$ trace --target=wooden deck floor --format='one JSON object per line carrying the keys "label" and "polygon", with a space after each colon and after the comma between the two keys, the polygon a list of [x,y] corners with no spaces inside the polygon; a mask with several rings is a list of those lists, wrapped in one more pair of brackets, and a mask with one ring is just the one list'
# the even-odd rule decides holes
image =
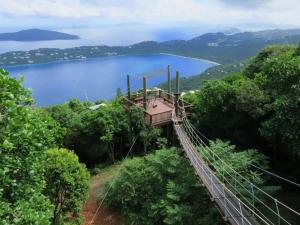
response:
{"label": "wooden deck floor", "polygon": [[[147,102],[147,106],[146,113],[150,115],[154,115],[161,114],[167,112],[169,112],[173,110],[173,105],[167,101],[162,98],[157,98],[153,99],[148,99]],[[143,107],[143,102],[141,101],[139,101],[136,105],[140,107]]]}

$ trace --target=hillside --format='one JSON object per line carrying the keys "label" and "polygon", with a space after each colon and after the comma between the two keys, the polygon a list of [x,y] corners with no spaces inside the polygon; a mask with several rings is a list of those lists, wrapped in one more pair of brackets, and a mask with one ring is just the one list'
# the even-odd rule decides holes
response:
{"label": "hillside", "polygon": [[217,62],[221,64],[233,63],[244,60],[256,54],[259,50],[268,45],[275,44],[296,44],[300,39],[300,30],[263,30],[265,31],[253,32],[248,32],[238,33],[231,35],[227,35],[223,33],[209,33],[199,36],[187,41],[181,40],[177,40],[159,43],[155,42],[143,42],[129,47],[132,52],[142,53],[145,52],[163,52],[199,58],[203,58]]}
{"label": "hillside", "polygon": [[56,40],[75,40],[80,38],[76,35],[72,35],[64,33],[53,31],[37,29],[27,29],[29,30],[24,30],[16,32],[10,33],[0,33],[0,41],[18,41],[22,42],[29,41],[37,41]]}
{"label": "hillside", "polygon": [[[227,224],[223,216],[232,210],[232,199],[237,199],[240,210],[236,210],[235,218],[244,218],[244,212],[250,213],[260,222],[261,215],[273,224],[282,219],[289,224],[300,224],[299,170],[300,154],[300,120],[299,116],[300,104],[300,44],[297,46],[269,46],[263,49],[245,65],[243,63],[213,68],[218,72],[227,73],[234,68],[242,71],[223,78],[207,81],[195,94],[191,93],[183,97],[192,104],[191,115],[187,118],[182,106],[173,111],[174,118],[169,117],[166,125],[155,127],[150,125],[143,108],[138,105],[125,109],[122,95],[103,103],[100,107],[92,109],[96,102],[72,99],[66,103],[43,108],[36,108],[30,91],[22,87],[22,80],[17,80],[4,70],[0,69],[0,104],[1,111],[0,130],[0,174],[2,174],[0,196],[0,221],[4,224],[20,225],[29,224],[62,225],[95,224],[132,224],[147,225],[151,224],[220,225]],[[148,92],[148,109],[158,107],[158,97]],[[216,202],[209,193],[222,194],[218,199],[224,199],[225,207],[216,208]],[[132,93],[132,100],[140,100]],[[214,192],[206,191],[215,186]],[[279,216],[278,205],[282,209]],[[170,98],[168,102],[177,103]],[[162,116],[160,122],[166,122]]]}
{"label": "hillside", "polygon": [[221,64],[230,64],[242,61],[256,54],[259,50],[268,45],[275,44],[296,44],[300,39],[300,29],[295,29],[293,30],[267,30],[256,32],[245,32],[228,35],[223,33],[209,33],[199,36],[187,41],[183,40],[175,40],[164,42],[147,41],[128,46],[85,46],[66,49],[46,48],[29,51],[17,51],[5,53],[0,55],[0,66],[27,64],[30,63],[44,63],[53,61],[64,60],[80,59],[116,55],[140,54],[159,53],[168,53],[198,58],[202,58],[217,62]]}
{"label": "hillside", "polygon": [[[208,69],[202,73],[194,76],[188,77],[181,77],[180,80],[180,89],[183,91],[188,91],[198,89],[202,85],[208,80],[213,79],[223,78],[223,77],[232,73],[238,72],[242,70],[246,65],[246,62],[238,62],[240,63],[227,64],[215,66]],[[167,82],[166,82],[159,85],[160,88],[167,90]],[[172,90],[175,91],[175,79],[172,79],[171,83],[172,85]]]}

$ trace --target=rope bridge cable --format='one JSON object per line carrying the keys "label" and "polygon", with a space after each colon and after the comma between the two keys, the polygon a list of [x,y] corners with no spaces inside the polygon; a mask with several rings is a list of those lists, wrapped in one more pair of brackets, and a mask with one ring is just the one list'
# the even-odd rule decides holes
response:
{"label": "rope bridge cable", "polygon": [[[248,196],[244,196],[244,195],[236,186],[237,183],[239,186],[239,188],[244,188],[244,187],[240,182],[240,180],[237,180],[234,176],[232,177],[231,173],[228,172],[230,171],[224,170],[231,179],[233,178],[235,182],[235,185],[232,185],[230,181],[228,181],[228,177],[227,179],[225,175],[221,173],[222,180],[227,182],[227,185],[230,185],[231,188],[233,188],[235,193],[238,194],[239,194],[239,198],[243,199],[243,201],[245,201],[253,208],[249,208],[249,210],[254,211],[258,211],[254,209],[254,204],[252,203],[248,200]],[[270,222],[270,220],[263,215],[259,210],[258,213],[255,215],[257,216],[267,224],[273,224],[272,222],[270,223],[269,223],[264,220],[268,220]],[[213,163],[204,155],[205,158],[208,165],[212,165]],[[259,202],[264,204],[260,199],[255,196],[253,196],[257,202],[258,200]],[[252,195],[255,193],[251,193],[246,187],[245,191],[249,193],[248,194]],[[265,206],[274,213],[276,213],[276,212],[266,205]],[[195,143],[194,141],[194,145],[197,146],[202,144],[204,143]],[[246,203],[245,206],[249,207]],[[224,167],[225,169],[225,165],[221,165]],[[187,129],[186,126],[185,124],[185,129]],[[190,139],[194,139],[192,138],[190,137]],[[238,198],[237,195],[236,198]],[[259,215],[260,213],[260,217]],[[243,203],[244,205],[244,202]]]}
{"label": "rope bridge cable", "polygon": [[271,176],[273,176],[288,183],[293,185],[299,188],[300,188],[300,184],[295,182],[283,177],[271,172],[264,169],[256,165],[252,164],[249,164],[253,167]]}
{"label": "rope bridge cable", "polygon": [[[271,176],[273,176],[286,182],[300,188],[300,184],[283,177],[271,172],[264,169],[256,165],[252,164],[249,164],[253,167]],[[209,142],[210,140],[199,131],[197,131],[193,125],[187,120],[190,126],[192,126],[195,131],[202,136]]]}
{"label": "rope bridge cable", "polygon": [[[244,205],[257,217],[266,224],[274,224],[270,219],[261,212],[262,211],[255,206],[254,201],[255,199],[256,204],[259,203],[265,208],[277,217],[278,217],[278,222],[285,222],[285,224],[292,224],[281,216],[279,210],[279,206],[281,206],[287,210],[298,216],[300,215],[299,213],[283,203],[274,198],[258,187],[235,170],[221,159],[221,157],[214,152],[210,148],[199,136],[201,136],[208,141],[210,140],[207,138],[193,127],[193,126],[186,117],[185,112],[183,112],[183,124],[184,128],[187,132],[188,138],[192,141],[195,146],[205,146],[209,153],[214,159],[218,159],[222,164],[225,169],[226,166],[225,173],[228,175],[221,174],[223,180],[235,190],[241,197],[245,202],[250,205],[250,207],[243,202]],[[262,194],[273,201],[275,207],[275,211],[258,197],[255,195],[258,193]],[[240,188],[244,188],[244,191],[252,196],[253,200],[252,204],[248,199],[250,199],[242,193],[237,189],[236,185],[239,185]],[[213,165],[210,158],[205,155],[206,160],[207,160],[209,165]],[[231,184],[233,183],[227,180],[230,178],[235,182],[235,186]],[[182,106],[183,110],[184,110],[184,105]],[[240,180],[236,179],[240,177]],[[246,187],[245,184],[249,184]],[[197,135],[200,133],[202,135]],[[231,171],[229,173],[228,169]],[[229,178],[225,178],[228,176]],[[240,182],[243,181],[243,183]]]}
{"label": "rope bridge cable", "polygon": [[[108,194],[112,187],[112,183],[110,183],[109,187],[105,193],[104,196],[101,201],[98,207],[97,208],[96,212],[94,214],[90,223],[88,224],[91,225],[93,224],[95,219],[98,214],[99,212],[100,214],[100,209],[104,202]],[[126,157],[127,159],[134,146],[138,138],[138,135],[134,140],[131,146],[124,159],[125,161]],[[119,169],[118,173],[119,173],[121,169]]]}
{"label": "rope bridge cable", "polygon": [[[288,224],[290,224],[290,223],[278,213],[278,205],[279,205],[290,211],[296,215],[300,215],[299,213],[283,203],[274,198],[261,189],[259,188],[254,184],[248,180],[232,168],[224,163],[224,161],[214,152],[203,142],[202,142],[208,150],[210,150],[212,154],[220,160],[223,164],[223,166],[227,166],[227,169],[230,169],[231,171],[232,172],[239,177],[250,186],[248,187],[246,187],[239,182],[236,183],[245,189],[248,193],[249,191],[249,187],[253,188],[257,192],[261,193],[262,194],[266,197],[272,200],[274,204],[276,207],[277,212],[264,203],[261,199],[254,195],[255,200],[256,200],[264,206],[270,211],[274,214],[279,214],[280,219]],[[224,171],[232,178],[232,174],[227,170]],[[238,180],[233,175],[233,179],[236,181]],[[229,184],[232,186],[230,183]]]}
{"label": "rope bridge cable", "polygon": [[[244,206],[241,205],[243,204],[238,198],[232,198],[236,196],[223,184],[221,183],[212,171],[203,161],[196,152],[195,146],[191,142],[188,137],[185,137],[186,135],[182,128],[180,124],[176,124],[175,127],[177,133],[187,154],[187,155],[191,162],[195,170],[215,200],[223,211],[227,209],[225,212],[225,216],[231,216],[230,218],[236,222],[233,224],[254,224],[249,221],[251,216],[245,212]],[[245,215],[243,217],[243,210]],[[235,215],[238,213],[239,217]]]}
{"label": "rope bridge cable", "polygon": [[[209,160],[207,160],[207,157],[206,159],[208,163],[206,164],[210,165],[213,163]],[[227,181],[226,180],[226,178],[223,174],[222,176],[223,180]],[[238,189],[235,189],[235,192],[239,192]],[[195,146],[198,146],[197,142],[196,144],[194,143]],[[184,128],[187,129],[186,127]],[[187,125],[183,125],[185,126]],[[229,181],[228,183],[230,183]],[[229,175],[230,175],[230,174],[229,173]],[[239,182],[239,181],[238,180],[238,182]],[[233,185],[233,187],[234,187],[234,186]],[[235,186],[235,188],[236,188],[236,187]],[[250,192],[250,194],[251,194],[251,193]],[[246,199],[247,201],[247,198]],[[248,202],[249,204],[249,201]],[[268,223],[267,222],[267,224],[268,224]]]}

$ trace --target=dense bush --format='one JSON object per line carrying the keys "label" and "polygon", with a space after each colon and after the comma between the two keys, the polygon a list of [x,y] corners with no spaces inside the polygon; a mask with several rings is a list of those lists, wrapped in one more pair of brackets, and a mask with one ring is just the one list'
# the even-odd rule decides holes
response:
{"label": "dense bush", "polygon": [[148,148],[153,148],[162,142],[157,143],[157,139],[160,140],[161,133],[160,129],[152,128],[145,124],[144,119],[144,113],[137,107],[131,107],[130,118],[128,113],[124,108],[121,101],[118,97],[117,99],[109,102],[104,102],[97,110],[90,110],[91,103],[87,102],[81,102],[77,100],[72,100],[62,105],[52,106],[45,109],[61,126],[66,128],[67,130],[64,140],[64,145],[66,148],[74,150],[79,157],[81,162],[85,162],[88,166],[92,166],[98,163],[107,163],[108,161],[112,162],[123,157],[132,143],[134,138],[138,136],[140,137],[141,143],[137,143],[136,146],[143,146],[144,151],[136,152],[135,153],[147,152]]}
{"label": "dense bush", "polygon": [[1,224],[50,224],[52,206],[49,201],[42,193],[45,186],[44,171],[45,173],[44,162],[44,151],[48,148],[57,146],[61,144],[61,138],[64,132],[52,118],[39,110],[33,108],[29,105],[33,102],[29,91],[25,89],[21,86],[22,80],[17,80],[10,77],[8,73],[0,69],[0,166],[0,218]]}
{"label": "dense bush", "polygon": [[64,221],[68,219],[67,217],[68,213],[72,213],[73,217],[74,217],[78,220],[80,217],[79,213],[82,205],[86,197],[89,185],[89,174],[85,166],[79,163],[78,157],[72,152],[66,149],[51,149],[46,151],[46,175],[45,173],[46,181],[46,186],[45,193],[49,198],[51,202],[54,206],[53,215],[53,224],[60,224]]}
{"label": "dense bush", "polygon": [[[106,185],[106,189],[110,190],[105,202],[111,206],[120,210],[125,216],[129,224],[194,224],[218,224],[222,223],[221,219],[218,213],[211,203],[206,191],[205,187],[201,186],[199,181],[187,159],[183,156],[177,148],[159,150],[142,158],[135,158],[124,162],[119,173],[116,173],[113,179]],[[227,142],[218,141],[210,143],[210,148],[222,157],[228,165],[239,171],[248,179],[260,186],[264,184],[264,181],[259,173],[249,173],[251,163],[262,165],[266,163],[264,157],[256,152],[255,150],[239,151]],[[224,174],[222,170],[229,168],[221,168],[221,163],[213,160],[212,165],[218,175]],[[207,156],[207,148],[200,148],[201,155]]]}
{"label": "dense bush", "polygon": [[[57,224],[57,213],[60,209],[64,214],[72,212],[78,214],[82,202],[85,197],[88,185],[88,179],[89,175],[86,170],[78,161],[77,156],[66,150],[46,150],[48,149],[62,146],[64,137],[66,133],[66,129],[60,127],[59,123],[41,109],[35,108],[31,106],[33,102],[30,91],[22,87],[22,80],[17,80],[10,77],[8,73],[0,69],[0,175],[0,224],[11,225],[25,225],[30,224],[38,225]],[[64,192],[63,198],[64,202],[57,203],[58,198],[53,195]]]}
{"label": "dense bush", "polygon": [[[203,187],[201,187],[199,182],[187,160],[179,154],[179,150],[175,149],[164,149],[140,158],[134,158],[123,163],[120,174],[116,174],[114,178],[106,187],[112,186],[106,199],[106,203],[117,209],[120,209],[125,216],[129,224],[137,224],[141,225],[148,224],[216,224],[216,221],[220,221],[220,217],[215,212]],[[209,222],[212,217],[217,218]]]}
{"label": "dense bush", "polygon": [[227,138],[240,145],[246,147],[252,147],[270,150],[269,155],[275,155],[279,152],[284,151],[295,158],[299,158],[300,140],[300,119],[299,115],[300,107],[300,56],[297,48],[289,46],[271,46],[261,51],[257,56],[252,59],[250,63],[242,73],[231,75],[219,80],[209,81],[202,86],[193,99],[194,105],[194,111],[193,122],[198,125],[196,126],[212,138]]}

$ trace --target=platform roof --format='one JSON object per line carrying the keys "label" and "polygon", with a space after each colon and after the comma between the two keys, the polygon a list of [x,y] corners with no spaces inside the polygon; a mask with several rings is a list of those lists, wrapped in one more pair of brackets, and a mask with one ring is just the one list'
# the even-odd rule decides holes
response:
{"label": "platform roof", "polygon": [[147,107],[146,112],[150,115],[155,115],[163,113],[172,111],[173,110],[173,106],[170,103],[166,102],[163,98],[157,98],[154,100],[149,100],[147,103]]}

